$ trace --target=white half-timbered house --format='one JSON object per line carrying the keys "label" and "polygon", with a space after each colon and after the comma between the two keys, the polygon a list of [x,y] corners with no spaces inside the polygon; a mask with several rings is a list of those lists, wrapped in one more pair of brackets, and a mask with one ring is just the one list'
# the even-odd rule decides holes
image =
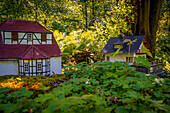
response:
{"label": "white half-timbered house", "polygon": [[37,22],[35,21],[15,20],[4,20],[0,25],[0,75],[19,75],[17,74],[24,75],[39,75],[52,74],[53,72],[57,74],[61,74],[61,60],[62,54],[58,45],[54,37],[52,32],[48,30]]}

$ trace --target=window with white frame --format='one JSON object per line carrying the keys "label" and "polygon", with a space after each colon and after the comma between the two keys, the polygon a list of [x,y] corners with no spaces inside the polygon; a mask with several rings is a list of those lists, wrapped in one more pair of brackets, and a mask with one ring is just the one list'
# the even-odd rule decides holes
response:
{"label": "window with white frame", "polygon": [[32,41],[32,33],[27,33],[27,37],[28,41]]}
{"label": "window with white frame", "polygon": [[37,71],[42,71],[42,63],[37,63]]}
{"label": "window with white frame", "polygon": [[19,64],[20,72],[19,71],[20,75],[37,75],[42,74],[42,75],[46,74],[50,74],[50,59],[46,59],[36,60],[37,59],[29,60],[22,60],[24,59],[20,60]]}
{"label": "window with white frame", "polygon": [[24,63],[24,71],[27,72],[29,71],[29,64],[28,63]]}

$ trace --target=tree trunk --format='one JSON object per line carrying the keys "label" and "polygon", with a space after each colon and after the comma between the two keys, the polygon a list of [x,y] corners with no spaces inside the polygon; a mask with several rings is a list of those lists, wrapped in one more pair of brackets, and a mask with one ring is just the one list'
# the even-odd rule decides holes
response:
{"label": "tree trunk", "polygon": [[[135,35],[145,35],[146,41],[147,39],[148,44],[150,47],[151,52],[154,58],[155,56],[155,51],[156,39],[156,35],[157,27],[159,19],[161,8],[161,7],[163,0],[137,0],[137,6],[138,4],[137,14],[136,18],[137,22],[135,25],[134,29],[132,30]],[[144,33],[143,31],[144,29]]]}
{"label": "tree trunk", "polygon": [[94,0],[92,0],[92,25],[94,25],[95,17],[95,5]]}
{"label": "tree trunk", "polygon": [[88,28],[88,26],[87,23],[88,25],[87,20],[87,15],[88,17],[87,12],[87,4],[85,0],[85,15],[86,27],[86,31]]}

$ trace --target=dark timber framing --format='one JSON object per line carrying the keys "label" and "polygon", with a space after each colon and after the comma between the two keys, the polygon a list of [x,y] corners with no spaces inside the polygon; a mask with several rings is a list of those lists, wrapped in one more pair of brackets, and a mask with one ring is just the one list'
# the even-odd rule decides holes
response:
{"label": "dark timber framing", "polygon": [[[50,59],[34,59],[28,60],[24,59],[20,59],[19,68],[20,71],[19,72],[20,75],[30,75],[28,76],[33,75],[39,75],[50,74]],[[38,64],[41,64],[41,71],[38,71]],[[28,71],[25,70],[25,64],[28,64]]]}
{"label": "dark timber framing", "polygon": [[[38,41],[38,44],[52,44],[52,33],[46,33],[46,41],[42,41],[41,37],[41,35],[39,39],[36,35],[36,33],[39,34],[43,35],[42,34],[41,32],[26,32],[14,31],[3,31],[3,41],[5,45],[5,41],[8,41],[6,40],[11,41],[11,44],[21,44],[23,43],[20,42],[25,41],[27,42],[23,44],[36,44],[34,42],[34,40]],[[12,32],[17,32],[18,34],[18,41],[13,41],[12,38]],[[32,42],[30,43],[30,42],[26,36],[28,34],[31,33],[32,35]],[[11,32],[11,38],[5,36],[5,32]],[[26,33],[22,36],[24,37],[19,37],[19,33]],[[49,38],[51,39],[47,38],[47,34],[51,34],[51,38]],[[47,42],[50,41],[50,43]]]}

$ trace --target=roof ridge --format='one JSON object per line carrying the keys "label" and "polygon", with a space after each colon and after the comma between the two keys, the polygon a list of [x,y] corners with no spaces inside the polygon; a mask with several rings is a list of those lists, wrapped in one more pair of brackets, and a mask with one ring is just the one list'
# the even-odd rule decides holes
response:
{"label": "roof ridge", "polygon": [[33,46],[29,46],[23,54],[22,56],[21,54],[21,59],[32,47]]}
{"label": "roof ridge", "polygon": [[34,45],[34,49],[38,51],[40,53],[45,57],[51,57],[45,54],[45,53],[41,51],[36,47]]}
{"label": "roof ridge", "polygon": [[38,48],[33,45],[29,46],[28,48],[21,57],[21,59],[31,50],[32,50],[32,54],[31,58],[34,59],[35,55],[34,53],[37,51],[39,53],[44,57],[49,58],[51,57],[45,54],[45,53],[40,51]]}

